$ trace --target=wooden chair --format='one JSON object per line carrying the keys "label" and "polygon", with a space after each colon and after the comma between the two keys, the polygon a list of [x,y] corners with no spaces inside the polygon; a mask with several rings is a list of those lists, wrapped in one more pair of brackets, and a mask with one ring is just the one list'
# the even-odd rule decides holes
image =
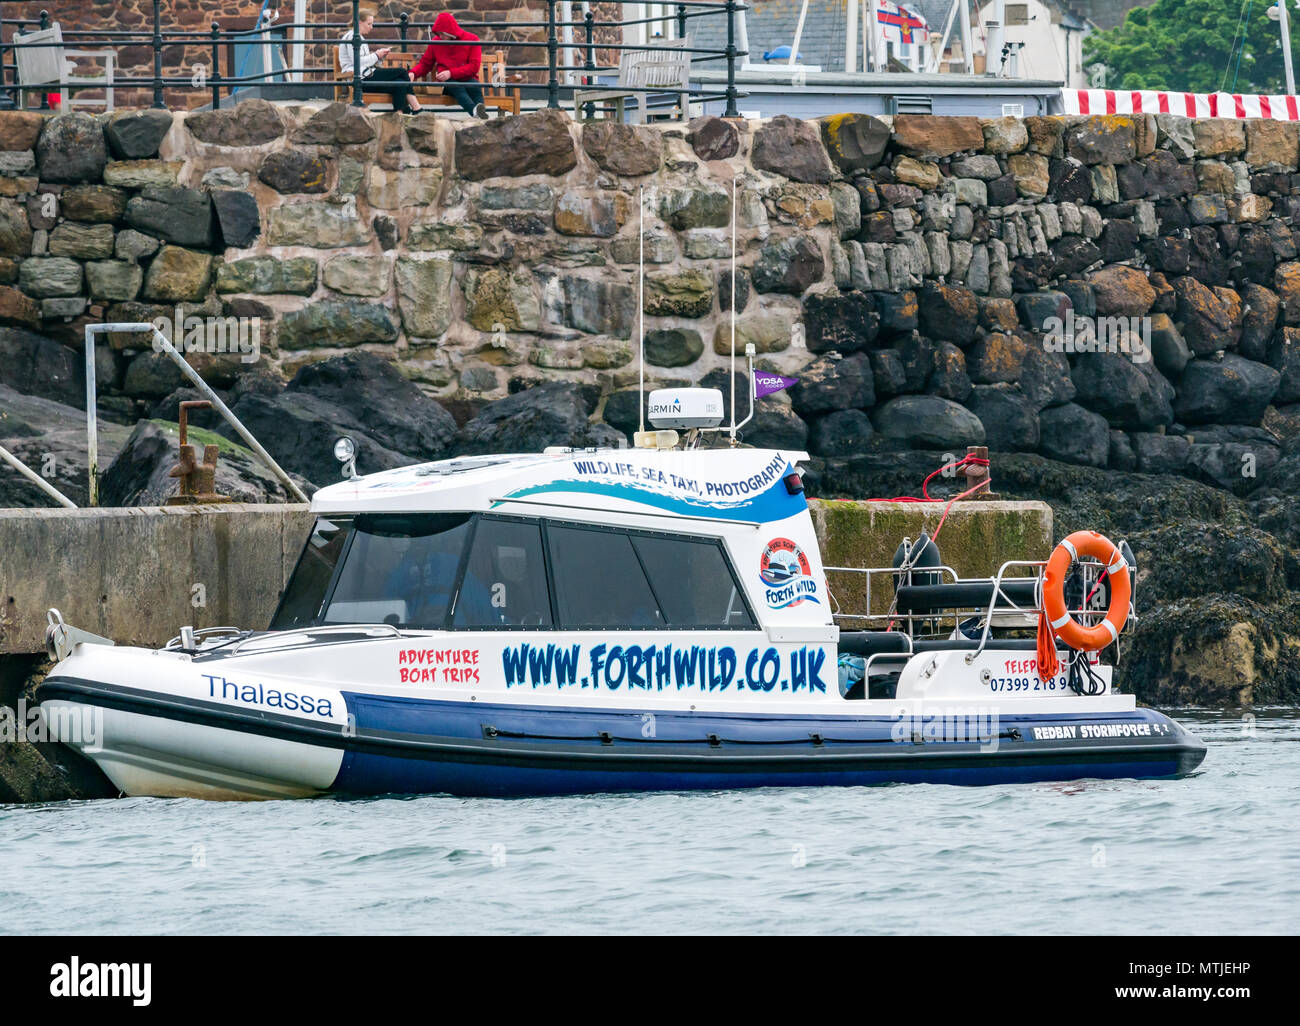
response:
{"label": "wooden chair", "polygon": [[677,109],[680,120],[689,120],[689,82],[691,55],[687,50],[689,42],[686,38],[661,43],[662,49],[648,51],[624,50],[620,55],[618,78],[616,87],[596,90],[574,90],[574,120],[582,120],[582,107],[591,104],[603,107],[612,103],[617,120],[624,120],[626,99],[635,97],[636,105],[631,116],[632,124],[645,122],[651,93],[635,90],[648,89],[677,94]]}
{"label": "wooden chair", "polygon": [[[47,28],[24,34],[15,34],[13,43],[46,44],[14,47],[18,83],[23,85],[56,86],[61,98],[61,109],[68,110],[77,105],[103,107],[107,112],[114,109],[114,69],[117,55],[115,50],[74,50],[65,48],[59,22],[54,22]],[[74,58],[103,61],[102,69],[98,74],[77,74],[78,62]],[[85,98],[77,92],[69,92],[69,86],[102,88],[104,95],[102,99]]]}
{"label": "wooden chair", "polygon": [[[505,52],[499,50],[483,53],[478,80],[483,89],[485,107],[498,109],[501,114],[520,114],[521,90],[507,85]],[[444,92],[441,84],[421,79],[413,88],[413,93],[422,105],[459,107],[458,103]],[[390,65],[410,70],[418,60],[419,53],[394,51],[385,59]],[[392,105],[392,96],[386,93],[363,92],[363,103]],[[335,99],[344,102],[351,102],[352,88],[349,84],[335,86]],[[350,79],[351,75],[343,75],[336,43],[333,48],[336,77]],[[519,81],[519,75],[510,76],[509,81]]]}

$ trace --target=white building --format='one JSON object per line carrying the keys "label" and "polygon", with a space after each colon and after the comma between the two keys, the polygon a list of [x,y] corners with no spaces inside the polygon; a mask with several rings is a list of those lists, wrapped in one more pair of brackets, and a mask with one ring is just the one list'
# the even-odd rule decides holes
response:
{"label": "white building", "polygon": [[[1083,65],[1082,49],[1084,37],[1096,27],[1092,23],[1052,0],[1006,0],[1001,5],[1004,12],[1004,40],[1015,48],[1014,67],[1002,68],[1002,74],[1020,78],[1062,81],[1066,88],[1087,88],[1089,84]],[[977,55],[984,54],[989,22],[993,20],[996,3],[988,2],[980,6],[973,38],[973,50]],[[990,71],[1002,60],[999,54],[988,55]]]}

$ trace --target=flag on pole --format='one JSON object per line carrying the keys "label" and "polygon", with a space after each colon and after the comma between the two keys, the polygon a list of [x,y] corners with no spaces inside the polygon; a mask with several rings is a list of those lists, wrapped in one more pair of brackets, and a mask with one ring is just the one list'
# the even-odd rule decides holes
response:
{"label": "flag on pole", "polygon": [[928,27],[925,19],[903,5],[897,5],[886,0],[878,0],[876,16],[881,36],[885,41],[910,44],[914,42],[923,42]]}
{"label": "flag on pole", "polygon": [[755,397],[760,398],[778,392],[795,384],[799,379],[791,377],[786,377],[771,372],[755,371]]}

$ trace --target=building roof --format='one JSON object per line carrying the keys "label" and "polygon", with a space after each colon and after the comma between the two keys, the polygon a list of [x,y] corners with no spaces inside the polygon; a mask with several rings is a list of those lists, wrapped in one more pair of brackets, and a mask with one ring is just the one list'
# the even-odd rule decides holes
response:
{"label": "building roof", "polygon": [[[845,34],[847,30],[847,0],[810,0],[799,48],[803,64],[816,65],[827,71],[843,71],[845,66]],[[801,7],[801,0],[748,0],[747,25],[751,63],[762,63],[762,54],[793,43]],[[727,28],[725,18],[701,18],[696,21],[695,46],[725,49]],[[903,4],[924,17],[932,31],[942,32],[952,0],[903,0]]]}

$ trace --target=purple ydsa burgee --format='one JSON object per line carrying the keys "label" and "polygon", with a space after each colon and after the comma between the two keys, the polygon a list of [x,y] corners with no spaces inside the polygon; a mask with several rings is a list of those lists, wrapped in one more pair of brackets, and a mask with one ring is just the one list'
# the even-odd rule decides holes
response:
{"label": "purple ydsa burgee", "polygon": [[769,372],[755,371],[755,395],[759,398],[778,392],[798,382],[798,378],[784,376]]}

